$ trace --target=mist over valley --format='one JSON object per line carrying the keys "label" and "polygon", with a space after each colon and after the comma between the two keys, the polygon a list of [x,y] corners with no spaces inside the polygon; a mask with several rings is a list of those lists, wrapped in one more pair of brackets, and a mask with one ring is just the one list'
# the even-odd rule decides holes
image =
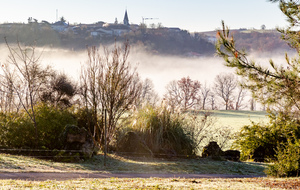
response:
{"label": "mist over valley", "polygon": [[[224,60],[214,55],[210,56],[201,56],[193,57],[155,54],[146,50],[146,49],[139,46],[131,46],[130,53],[128,59],[132,66],[137,68],[138,73],[142,80],[147,78],[153,81],[156,93],[162,98],[166,90],[166,85],[174,80],[179,80],[184,77],[189,77],[193,80],[198,80],[203,86],[206,82],[207,86],[212,86],[216,76],[222,73],[230,73],[234,74],[234,69],[229,68],[224,65]],[[81,68],[87,61],[87,50],[74,50],[43,47],[37,47],[37,54],[41,54],[40,62],[45,66],[50,66],[58,72],[65,73],[74,81],[78,82],[81,74]],[[253,60],[262,65],[268,66],[270,58],[278,65],[285,65],[286,62],[284,56],[280,54],[267,52],[265,55],[261,52],[257,52],[248,56],[249,61]],[[7,62],[8,51],[6,45],[0,45],[1,50],[0,63]],[[108,48],[113,48],[114,44],[109,45],[111,46],[104,46]],[[293,51],[288,55],[294,56]],[[117,45],[122,45],[121,43]]]}
{"label": "mist over valley", "polygon": [[[229,73],[234,74],[234,70],[229,68],[224,65],[224,60],[215,56],[215,43],[217,39],[216,31],[190,33],[189,31],[178,28],[168,28],[161,25],[137,25],[115,24],[100,22],[93,24],[70,25],[60,21],[53,24],[45,22],[36,22],[32,20],[27,24],[20,24],[8,23],[0,25],[0,44],[1,49],[0,62],[6,62],[8,53],[4,38],[10,46],[17,42],[24,46],[35,46],[42,56],[40,60],[43,65],[49,65],[59,72],[65,73],[78,83],[81,72],[81,66],[87,62],[87,47],[97,47],[110,49],[115,46],[121,46],[127,40],[130,45],[130,52],[128,60],[134,67],[137,66],[137,70],[142,80],[149,79],[153,82],[155,90],[162,99],[166,91],[166,87],[171,81],[178,80],[184,77],[189,77],[193,80],[198,80],[202,85],[213,86],[216,76],[222,73]],[[280,33],[275,30],[257,29],[235,29],[231,31],[238,48],[243,49],[249,54],[248,59],[253,60],[260,64],[267,66],[270,58],[274,59],[275,64],[285,64],[284,56],[276,52],[286,51],[292,53],[290,48],[280,39]]]}

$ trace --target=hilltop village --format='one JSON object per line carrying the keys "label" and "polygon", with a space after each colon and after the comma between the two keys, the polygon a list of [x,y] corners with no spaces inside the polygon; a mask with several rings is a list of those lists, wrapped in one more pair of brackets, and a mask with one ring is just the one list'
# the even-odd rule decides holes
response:
{"label": "hilltop village", "polygon": [[[164,27],[161,23],[148,25],[144,23],[144,17],[142,23],[138,24],[131,23],[126,9],[123,20],[121,23],[116,19],[114,23],[109,23],[101,21],[91,24],[71,24],[61,17],[59,21],[53,23],[43,20],[40,23],[36,18],[28,17],[28,23],[6,23],[0,24],[0,44],[5,42],[4,38],[11,43],[18,41],[28,45],[34,44],[38,46],[46,46],[71,49],[73,50],[84,49],[88,46],[108,45],[112,43],[119,42],[129,41],[131,45],[137,45],[150,53],[186,56],[190,57],[211,56],[215,53],[216,31],[190,33],[189,31],[175,27]],[[276,49],[289,49],[280,39],[280,34],[275,30],[256,30],[238,29],[232,31],[235,37],[237,46],[244,48],[250,51],[257,50],[264,52]]]}
{"label": "hilltop village", "polygon": [[[89,35],[95,38],[108,37],[113,37],[125,35],[135,31],[139,29],[142,26],[135,24],[130,24],[129,21],[127,10],[125,12],[124,18],[122,23],[119,23],[117,19],[116,19],[114,23],[108,23],[101,21],[98,22],[93,24],[78,24],[70,25],[63,17],[58,21],[52,24],[46,21],[42,21],[41,25],[46,24],[50,25],[53,30],[62,33],[68,33],[72,32],[76,35],[80,35],[84,33],[85,35]],[[181,29],[177,28],[169,28],[170,31],[178,32]],[[35,19],[30,18],[28,22],[28,23],[37,22]]]}

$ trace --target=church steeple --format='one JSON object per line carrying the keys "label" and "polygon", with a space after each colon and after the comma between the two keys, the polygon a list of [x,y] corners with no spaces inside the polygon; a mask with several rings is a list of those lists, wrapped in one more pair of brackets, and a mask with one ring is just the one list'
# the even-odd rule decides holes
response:
{"label": "church steeple", "polygon": [[125,25],[129,26],[129,21],[127,11],[127,9],[126,9],[124,18],[123,23]]}

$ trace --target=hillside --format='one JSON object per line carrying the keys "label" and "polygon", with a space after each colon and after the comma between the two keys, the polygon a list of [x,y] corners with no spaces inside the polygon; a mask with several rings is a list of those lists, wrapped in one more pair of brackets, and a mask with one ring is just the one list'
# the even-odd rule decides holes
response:
{"label": "hillside", "polygon": [[[44,21],[43,23],[32,22],[25,24],[10,23],[0,24],[0,44],[5,42],[4,37],[10,43],[14,43],[18,41],[27,45],[48,46],[58,48],[63,48],[75,50],[80,50],[84,49],[88,46],[108,45],[117,42],[122,42],[129,40],[130,44],[142,47],[147,51],[155,54],[176,55],[193,57],[204,56],[210,56],[214,55],[215,49],[214,44],[216,41],[216,31],[193,33],[177,28],[168,28],[160,26],[148,28],[144,25],[138,25],[108,24],[103,22],[99,22],[95,24],[87,24],[71,25],[59,22],[52,24]],[[237,47],[246,49],[249,52],[258,52],[262,53],[269,52],[275,52],[279,50],[290,51],[290,49],[280,37],[280,33],[274,30],[249,30],[242,29],[231,31],[236,41]]]}
{"label": "hillside", "polygon": [[65,23],[52,24],[45,22],[41,23],[33,22],[26,24],[0,24],[0,44],[5,43],[4,38],[6,38],[9,43],[14,43],[18,40],[18,41],[27,45],[47,46],[61,48],[76,50],[84,49],[88,46],[98,46],[99,44],[106,45],[116,42],[123,42],[129,39],[130,45],[138,45],[148,51],[157,54],[163,54],[189,56],[214,55],[214,45],[198,34],[192,34],[185,30],[182,30],[178,28],[168,28],[162,27],[152,28],[148,28],[142,25],[132,25],[128,26],[121,24],[109,24],[102,22],[91,24],[69,25]]}
{"label": "hillside", "polygon": [[[239,29],[237,30],[231,30],[231,34],[234,38],[236,42],[236,46],[240,49],[243,49],[247,51],[245,52],[252,53],[252,52],[259,53],[273,53],[279,51],[292,51],[292,49],[288,46],[286,42],[281,39],[281,34],[276,30],[254,30]],[[200,33],[205,36],[206,39],[213,43],[216,41],[216,31],[208,31],[210,32],[206,32]]]}

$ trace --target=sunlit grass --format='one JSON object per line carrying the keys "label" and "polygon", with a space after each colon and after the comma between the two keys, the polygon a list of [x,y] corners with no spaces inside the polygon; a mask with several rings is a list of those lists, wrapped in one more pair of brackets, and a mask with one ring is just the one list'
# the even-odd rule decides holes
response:
{"label": "sunlit grass", "polygon": [[100,154],[86,161],[83,161],[79,163],[66,163],[56,162],[34,158],[4,154],[0,154],[0,172],[71,172],[94,173],[154,173],[183,174],[187,173],[192,174],[192,173],[203,174],[227,174],[250,175],[264,175],[265,164],[261,164],[245,162],[217,161],[199,158],[197,159],[172,159],[170,160],[150,158],[127,158],[113,154],[109,154],[106,161],[106,166],[104,166],[104,156]]}
{"label": "sunlit grass", "polygon": [[107,179],[81,179],[61,181],[50,180],[48,181],[34,181],[12,180],[0,180],[0,188],[3,189],[256,189],[260,190],[273,189],[297,189],[300,183],[300,179],[296,178],[286,179],[258,178],[246,178],[236,179],[238,178],[228,179],[217,178],[211,179],[208,178],[204,179],[196,179],[174,178],[150,178],[146,179],[142,178],[111,178]]}
{"label": "sunlit grass", "polygon": [[[212,140],[217,142],[221,146],[224,151],[230,149],[234,149],[233,146],[237,136],[241,129],[246,125],[252,125],[252,122],[257,123],[266,123],[270,120],[267,115],[268,113],[264,111],[247,111],[241,110],[243,111],[237,110],[208,110],[204,111],[199,111],[198,115],[208,112],[210,116],[213,121],[212,125],[210,127],[210,131],[215,133],[208,133],[207,136],[216,136]],[[199,150],[198,155],[201,155],[203,147],[209,143],[208,141],[204,141],[199,144]]]}
{"label": "sunlit grass", "polygon": [[232,132],[236,132],[239,131],[242,127],[246,125],[250,125],[252,121],[256,123],[261,122],[266,122],[268,121],[267,112],[263,111],[245,111],[225,110],[213,110],[210,112],[214,113],[211,115],[216,118],[216,122],[215,126],[218,127],[228,127],[234,131]]}

